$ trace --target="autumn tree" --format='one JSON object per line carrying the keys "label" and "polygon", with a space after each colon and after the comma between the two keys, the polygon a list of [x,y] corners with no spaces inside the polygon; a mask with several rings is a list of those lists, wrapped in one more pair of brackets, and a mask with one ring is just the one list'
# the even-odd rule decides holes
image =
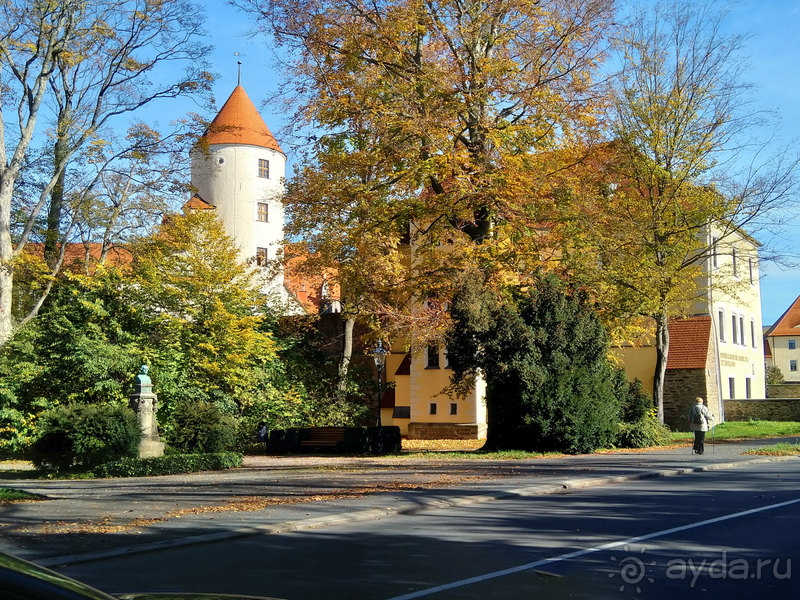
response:
{"label": "autumn tree", "polygon": [[[13,111],[3,112],[0,122],[3,143],[0,147],[0,345],[12,335],[14,324],[11,311],[14,263],[23,251],[42,210],[49,204],[46,244],[52,275],[58,270],[60,258],[55,251],[61,229],[64,192],[64,173],[70,158],[90,141],[97,140],[103,127],[115,117],[129,113],[158,98],[172,98],[202,91],[209,83],[209,76],[203,69],[207,48],[200,43],[202,15],[187,0],[111,0],[44,2],[36,0],[12,0],[2,5],[3,32],[0,36],[0,54],[4,84],[2,95],[4,106],[13,106]],[[35,137],[47,123],[47,107],[54,107],[52,165],[27,210],[25,223],[17,236],[12,237],[10,212],[13,194]],[[161,64],[182,61],[188,67],[183,75],[171,80],[155,76]]]}
{"label": "autumn tree", "polygon": [[[364,292],[356,302],[366,305],[382,304],[385,310],[399,310],[410,299],[449,294],[452,275],[471,265],[485,263],[526,272],[539,261],[538,237],[528,234],[543,219],[541,198],[548,174],[560,167],[550,149],[581,147],[587,127],[594,125],[599,94],[593,79],[613,17],[614,0],[477,1],[443,0],[388,0],[376,2],[330,0],[272,1],[238,0],[234,3],[256,18],[257,27],[277,43],[286,59],[287,85],[282,91],[293,107],[298,133],[312,136],[300,160],[286,200],[289,232],[307,237],[311,252],[319,251],[327,268],[335,266],[345,281]],[[400,248],[411,241],[413,257]],[[568,161],[569,151],[557,156]]]}
{"label": "autumn tree", "polygon": [[[758,229],[770,217],[777,221],[793,190],[796,160],[781,154],[760,164],[751,161],[739,169],[752,141],[749,129],[761,123],[759,114],[748,108],[748,85],[742,82],[742,37],[723,30],[724,12],[716,12],[713,3],[697,3],[682,0],[638,7],[616,42],[623,65],[614,94],[612,132],[614,141],[596,150],[573,181],[583,182],[575,188],[564,187],[558,227],[562,228],[563,259],[577,277],[585,277],[606,307],[609,320],[628,325],[639,317],[649,318],[654,325],[656,355],[654,400],[663,423],[663,389],[669,346],[668,324],[672,318],[687,315],[693,303],[708,294],[704,267],[712,252],[739,236]],[[735,288],[725,290],[736,298]]]}

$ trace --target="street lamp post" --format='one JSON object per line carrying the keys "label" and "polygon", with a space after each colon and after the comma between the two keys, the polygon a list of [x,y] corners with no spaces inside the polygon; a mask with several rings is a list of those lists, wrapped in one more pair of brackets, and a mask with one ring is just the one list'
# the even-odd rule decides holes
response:
{"label": "street lamp post", "polygon": [[383,346],[382,341],[379,340],[376,348],[370,353],[374,361],[378,374],[378,416],[377,420],[378,432],[378,453],[383,453],[382,434],[381,405],[382,401],[382,375],[388,351]]}

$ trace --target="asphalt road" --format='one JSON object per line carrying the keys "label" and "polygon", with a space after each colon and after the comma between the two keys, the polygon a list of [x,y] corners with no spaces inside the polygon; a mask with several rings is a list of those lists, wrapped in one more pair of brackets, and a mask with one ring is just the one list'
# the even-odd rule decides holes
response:
{"label": "asphalt road", "polygon": [[66,566],[59,571],[108,591],[196,591],[267,595],[292,600],[346,599],[563,598],[655,598],[796,599],[800,571],[800,473],[794,460],[585,489],[563,494],[512,499],[277,535],[266,535]]}

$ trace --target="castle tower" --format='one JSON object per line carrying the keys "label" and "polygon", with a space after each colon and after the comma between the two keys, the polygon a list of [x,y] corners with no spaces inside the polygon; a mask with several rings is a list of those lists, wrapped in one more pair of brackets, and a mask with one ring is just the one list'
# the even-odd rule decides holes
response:
{"label": "castle tower", "polygon": [[[267,266],[267,261],[277,258],[283,238],[284,215],[282,201],[286,157],[242,86],[237,85],[193,151],[191,157],[191,184],[197,191],[187,208],[214,208],[229,235],[234,238],[239,249],[239,257],[242,262],[251,262],[255,268]],[[264,292],[273,291],[285,298],[282,270],[278,270],[265,287]]]}

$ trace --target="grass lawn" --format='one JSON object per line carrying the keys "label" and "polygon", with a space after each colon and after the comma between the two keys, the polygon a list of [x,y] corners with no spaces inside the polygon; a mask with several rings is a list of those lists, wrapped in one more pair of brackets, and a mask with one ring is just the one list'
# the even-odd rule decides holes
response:
{"label": "grass lawn", "polygon": [[779,443],[774,445],[748,450],[743,454],[758,455],[781,456],[800,455],[800,444]]}
{"label": "grass lawn", "polygon": [[41,500],[47,499],[43,496],[27,492],[20,490],[2,487],[0,487],[0,503],[20,501]]}
{"label": "grass lawn", "polygon": [[[800,436],[800,422],[776,422],[760,421],[743,421],[739,422],[729,421],[716,426],[714,433],[715,438],[721,440],[746,439],[797,435]],[[689,441],[693,439],[693,433],[688,431],[682,432],[672,432],[672,441]],[[711,437],[711,431],[706,435]]]}

